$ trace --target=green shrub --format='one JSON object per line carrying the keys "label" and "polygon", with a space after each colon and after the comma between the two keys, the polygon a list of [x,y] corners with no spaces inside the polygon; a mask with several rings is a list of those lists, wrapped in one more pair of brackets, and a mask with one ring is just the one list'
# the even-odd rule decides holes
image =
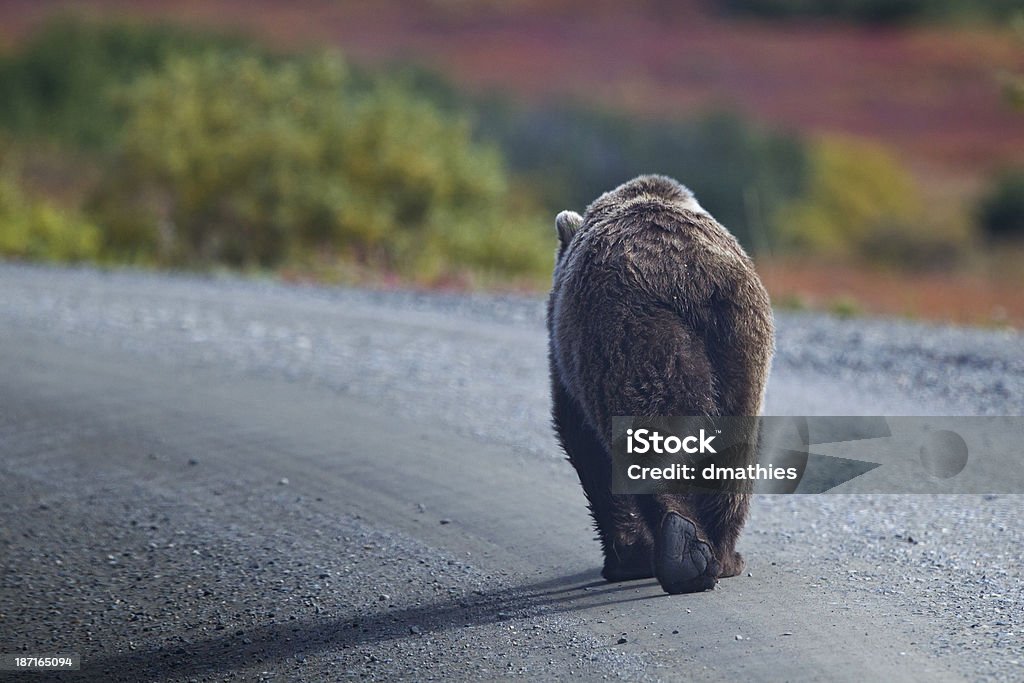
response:
{"label": "green shrub", "polygon": [[99,255],[100,240],[99,229],[76,213],[46,201],[27,196],[20,184],[8,171],[0,175],[0,256],[34,260],[69,262],[94,259]]}
{"label": "green shrub", "polygon": [[994,239],[1024,239],[1024,167],[1001,172],[994,180],[990,189],[980,202],[978,207],[979,221],[986,235]]}
{"label": "green shrub", "polygon": [[777,229],[785,245],[807,252],[835,255],[850,255],[867,239],[877,233],[898,230],[918,219],[923,206],[909,175],[882,147],[838,138],[823,138],[813,145],[811,153],[811,181],[806,196],[783,208],[777,218]]}
{"label": "green shrub", "polygon": [[898,24],[919,21],[957,22],[970,21],[997,21],[1006,19],[1015,11],[1020,9],[1020,0],[726,0],[722,5],[726,12],[775,20],[795,18],[822,18],[844,20],[870,24]]}
{"label": "green shrub", "polygon": [[17,52],[0,60],[0,126],[24,134],[50,137],[68,143],[90,147],[110,146],[116,138],[121,121],[108,95],[111,89],[163,64],[171,57],[203,50],[240,51],[253,49],[243,39],[162,24],[101,23],[65,16],[50,21]]}
{"label": "green shrub", "polygon": [[879,146],[840,138],[823,138],[811,147],[811,181],[806,195],[779,210],[775,217],[776,230],[784,248],[822,256],[843,258],[856,257],[922,266],[945,265],[958,258],[970,237],[962,223],[941,222],[926,214],[924,201],[910,175],[887,150]]}
{"label": "green shrub", "polygon": [[576,106],[565,106],[520,110],[498,100],[478,105],[479,136],[499,142],[511,168],[534,186],[549,214],[568,207],[579,211],[600,194],[641,173],[669,174],[692,189],[701,203],[749,249],[759,251],[774,243],[768,219],[777,209],[800,194],[806,182],[807,162],[804,147],[796,137],[764,131],[729,113],[712,114],[693,121],[654,121]]}
{"label": "green shrub", "polygon": [[770,218],[778,208],[801,194],[806,186],[808,160],[803,142],[794,135],[763,129],[731,112],[709,113],[690,120],[652,119],[596,108],[592,105],[567,103],[522,107],[502,97],[467,97],[439,75],[411,65],[394,65],[390,70],[410,88],[448,112],[471,112],[475,139],[493,141],[500,146],[510,169],[530,186],[550,216],[567,207],[580,211],[601,193],[639,174],[655,172],[673,176],[694,190],[700,201],[753,252],[773,245]]}
{"label": "green shrub", "polygon": [[[270,63],[255,56],[208,53],[191,58],[171,58],[164,68],[140,78],[120,94],[126,121],[115,165],[93,201],[93,210],[110,226],[146,225],[135,233],[143,249],[154,249],[159,262],[185,265],[219,262],[234,265],[274,266],[312,251],[329,253],[427,278],[461,265],[514,272],[545,267],[550,249],[536,223],[516,213],[499,152],[472,140],[469,123],[447,115],[400,84],[383,81],[358,93],[347,87],[347,66],[338,56],[328,55]],[[531,227],[511,233],[505,226],[519,222]]]}
{"label": "green shrub", "polygon": [[[451,246],[460,256],[492,263],[548,263],[547,217],[525,237],[501,227],[508,223],[532,226],[530,201],[508,216],[508,194],[535,196],[548,217],[567,206],[580,209],[600,193],[640,173],[659,172],[675,176],[695,190],[701,201],[753,251],[771,244],[768,217],[803,189],[806,167],[804,148],[796,138],[764,132],[731,115],[713,115],[694,122],[652,121],[570,105],[525,110],[501,101],[468,98],[434,73],[406,65],[391,66],[384,73],[360,68],[327,89],[305,81],[317,57],[272,55],[239,39],[163,25],[106,24],[64,18],[51,23],[0,65],[0,125],[23,136],[44,136],[89,149],[119,150],[105,184],[94,196],[89,210],[104,229],[104,253],[117,260],[183,264],[194,259],[273,264],[294,248],[310,248],[318,241],[362,259],[404,269],[437,270],[446,259],[432,254]],[[314,114],[292,115],[284,95],[244,93],[229,75],[218,81],[213,73],[174,74],[184,60],[195,73],[196,53],[271,75],[259,87],[279,90],[316,109]],[[233,120],[222,137],[212,103],[202,103],[197,91],[209,91],[222,109],[250,107],[261,114],[227,114]],[[188,147],[194,169],[167,175],[183,153],[171,143]],[[385,189],[396,173],[404,178],[400,199]],[[415,177],[431,166],[446,170],[427,183]],[[516,254],[495,255],[503,241],[519,241]],[[510,192],[502,155],[520,183]],[[252,168],[272,163],[276,174],[258,174]],[[191,105],[173,101],[180,87]],[[415,229],[391,229],[408,221],[420,225]],[[348,155],[351,163],[332,160],[336,154]],[[248,189],[227,192],[236,181]],[[381,157],[359,134],[380,147]],[[254,226],[250,235],[239,229],[242,224]],[[438,218],[447,201],[448,219]],[[460,197],[489,197],[464,203]]]}

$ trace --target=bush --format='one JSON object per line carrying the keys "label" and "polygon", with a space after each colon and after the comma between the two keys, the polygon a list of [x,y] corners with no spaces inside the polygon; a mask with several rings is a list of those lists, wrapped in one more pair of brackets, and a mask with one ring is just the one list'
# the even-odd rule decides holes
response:
{"label": "bush", "polygon": [[811,18],[839,19],[871,24],[897,24],[918,21],[939,21],[948,22],[1005,20],[1020,8],[1019,0],[727,0],[722,4],[727,12],[770,19]]}
{"label": "bush", "polygon": [[978,206],[979,222],[986,235],[994,239],[1024,239],[1024,167],[1001,172],[995,179],[988,193],[983,197]]}
{"label": "bush", "polygon": [[510,223],[535,225],[510,213],[513,207],[506,175],[498,151],[472,141],[469,123],[448,116],[398,83],[380,82],[356,94],[347,87],[347,65],[334,54],[271,63],[254,56],[208,53],[188,58],[171,58],[164,68],[138,79],[120,95],[126,121],[116,164],[93,201],[93,210],[111,226],[147,225],[135,234],[140,249],[154,248],[159,262],[181,265],[221,262],[233,265],[273,266],[317,250],[428,278],[461,264],[511,272],[545,269],[551,260],[537,225],[515,234],[505,228]]}
{"label": "bush", "polygon": [[803,145],[794,137],[762,131],[731,114],[713,114],[691,122],[652,121],[574,106],[519,110],[497,101],[478,106],[479,136],[499,141],[511,167],[536,188],[549,214],[568,208],[581,210],[598,195],[639,174],[656,172],[673,176],[693,190],[703,206],[734,233],[747,248],[757,252],[773,243],[767,220],[778,208],[800,194],[806,182],[807,162]]}
{"label": "bush", "polygon": [[655,172],[672,175],[695,191],[700,201],[753,252],[772,246],[769,216],[804,190],[807,176],[807,157],[804,143],[794,135],[762,129],[731,112],[710,113],[691,120],[658,120],[598,109],[590,105],[563,103],[524,108],[500,97],[468,98],[442,77],[412,65],[396,65],[390,69],[403,83],[447,112],[470,112],[475,123],[474,138],[499,144],[509,166],[535,193],[550,216],[567,207],[580,211],[598,195],[639,174]]}
{"label": "bush", "polygon": [[[116,151],[109,174],[88,208],[104,231],[103,252],[114,260],[176,264],[217,261],[273,265],[306,249],[340,250],[356,258],[389,267],[427,272],[449,267],[453,258],[480,267],[541,272],[550,261],[549,216],[566,207],[581,209],[600,193],[642,172],[672,174],[695,190],[701,201],[753,251],[770,244],[767,217],[802,190],[806,167],[803,145],[795,138],[762,132],[734,116],[716,115],[693,122],[650,121],[568,105],[526,111],[495,100],[468,99],[436,74],[408,66],[393,66],[385,74],[360,68],[326,86],[310,80],[317,57],[272,55],[238,39],[167,26],[104,24],[65,19],[52,22],[0,66],[0,124],[24,137],[43,136],[89,150]],[[529,196],[536,197],[548,215],[538,220]],[[520,181],[512,191],[502,157]],[[215,65],[197,66],[203,59],[218,63],[227,71],[217,76]],[[249,72],[236,83],[232,68]],[[293,110],[290,98],[309,111]]]}
{"label": "bush", "polygon": [[252,49],[243,39],[164,25],[148,25],[125,23],[95,23],[68,16],[52,20],[39,31],[15,54],[0,61],[0,126],[22,134],[50,137],[64,142],[93,148],[109,146],[115,141],[121,121],[107,94],[111,89],[163,64],[171,57],[203,50],[239,51]]}
{"label": "bush", "polygon": [[881,146],[839,138],[823,138],[811,148],[811,183],[805,196],[782,208],[775,216],[776,230],[785,248],[828,257],[857,257],[925,267],[947,265],[960,258],[971,235],[962,222],[942,221],[928,214],[919,191],[908,172]]}
{"label": "bush", "polygon": [[98,229],[75,212],[61,208],[53,203],[28,197],[21,185],[8,170],[0,176],[0,256],[36,260],[59,261],[63,262],[95,259],[99,253],[100,242]]}

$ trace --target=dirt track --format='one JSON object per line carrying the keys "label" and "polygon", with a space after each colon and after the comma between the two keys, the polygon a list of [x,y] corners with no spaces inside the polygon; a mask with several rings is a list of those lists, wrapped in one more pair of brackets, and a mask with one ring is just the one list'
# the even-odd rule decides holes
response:
{"label": "dirt track", "polygon": [[[651,580],[609,586],[598,579],[599,554],[572,470],[559,456],[548,428],[542,306],[533,300],[294,288],[259,282],[0,266],[0,652],[79,652],[84,670],[73,678],[141,680],[291,680],[530,677],[719,680],[1018,680],[1023,674],[1020,496],[846,496],[758,497],[742,545],[750,571],[705,594],[668,597]],[[786,315],[779,320],[780,351],[769,390],[768,413],[1022,414],[1024,343],[1019,335]]]}

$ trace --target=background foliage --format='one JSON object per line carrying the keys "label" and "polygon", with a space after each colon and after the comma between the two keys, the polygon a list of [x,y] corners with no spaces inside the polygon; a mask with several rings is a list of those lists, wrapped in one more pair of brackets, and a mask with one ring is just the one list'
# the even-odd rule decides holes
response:
{"label": "background foliage", "polygon": [[211,50],[230,52],[255,49],[251,44],[240,38],[219,34],[199,32],[164,24],[155,25],[87,22],[69,16],[52,19],[19,50],[0,59],[0,126],[23,135],[34,135],[54,138],[67,143],[92,147],[110,146],[117,138],[121,119],[110,96],[113,89],[164,63],[172,56]]}
{"label": "background foliage", "polygon": [[979,214],[981,225],[988,237],[999,240],[1020,239],[1024,238],[1024,169],[1018,168],[1004,171],[997,176],[992,186],[979,204]]}
{"label": "background foliage", "polygon": [[[101,185],[96,205],[111,224],[128,225],[148,214],[146,239],[154,240],[161,262],[275,266],[308,250],[337,251],[366,262],[419,274],[435,275],[451,261],[496,268],[507,265],[492,259],[493,241],[501,242],[500,216],[513,213],[505,171],[495,151],[472,141],[464,120],[444,117],[433,105],[384,80],[361,94],[345,91],[346,65],[336,54],[270,64],[250,55],[230,56],[212,52],[195,57],[173,59],[162,69],[141,78],[122,92],[125,121],[119,151],[110,174]],[[512,268],[540,266],[547,256],[539,239],[531,253],[507,264]]]}
{"label": "background foliage", "polygon": [[727,11],[736,13],[775,19],[802,17],[840,19],[879,24],[907,23],[914,21],[969,22],[1005,20],[1021,9],[1020,0],[726,0],[723,4]]}
{"label": "background foliage", "polygon": [[72,262],[95,259],[99,256],[100,232],[98,228],[75,212],[67,210],[52,202],[29,196],[16,178],[9,171],[0,172],[0,256],[38,260]]}
{"label": "background foliage", "polygon": [[400,80],[381,74],[350,78],[348,64],[337,54],[274,55],[236,38],[184,31],[175,27],[91,24],[64,19],[51,25],[0,66],[0,97],[6,97],[0,121],[10,131],[95,151],[104,173],[83,203],[83,210],[103,228],[97,250],[108,260],[192,267],[215,264],[270,267],[318,256],[348,259],[426,279],[463,267],[505,275],[542,273],[550,266],[550,248],[534,205],[515,196],[499,150],[475,140],[466,115],[443,111]]}
{"label": "background foliage", "polygon": [[[808,139],[764,128],[724,111],[682,120],[644,119],[573,103],[525,106],[497,96],[466,95],[435,73],[401,64],[372,70],[350,64],[338,54],[312,50],[283,54],[239,37],[158,25],[90,22],[64,18],[48,24],[17,50],[0,58],[0,131],[19,142],[0,145],[0,255],[27,259],[92,260],[192,268],[220,265],[251,268],[309,267],[313,264],[346,264],[432,283],[458,277],[546,279],[554,243],[550,217],[566,207],[581,211],[599,194],[642,172],[674,175],[693,189],[701,202],[752,251],[945,267],[962,258],[975,242],[972,218],[931,205],[898,160],[879,147],[848,139]],[[1019,172],[996,177],[973,216],[991,236],[1024,236],[1024,183]],[[736,11],[816,12],[824,3],[731,1]],[[48,154],[44,172],[28,172],[22,161],[56,145],[63,154]],[[835,12],[868,12],[872,2],[830,4]]]}

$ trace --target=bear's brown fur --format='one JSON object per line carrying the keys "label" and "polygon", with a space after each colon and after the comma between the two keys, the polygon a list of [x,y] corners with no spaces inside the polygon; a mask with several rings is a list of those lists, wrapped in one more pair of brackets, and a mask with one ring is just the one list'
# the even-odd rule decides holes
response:
{"label": "bear's brown fur", "polygon": [[611,416],[723,415],[756,417],[760,412],[774,344],[773,319],[768,297],[749,258],[731,234],[702,209],[688,189],[665,176],[641,176],[596,199],[582,216],[566,210],[556,218],[559,245],[548,307],[549,347],[555,429],[585,491],[605,554],[603,576],[610,581],[656,576],[670,594],[713,588],[718,578],[736,575],[743,569],[743,559],[734,549],[749,508],[749,492],[633,495],[611,494]]}

